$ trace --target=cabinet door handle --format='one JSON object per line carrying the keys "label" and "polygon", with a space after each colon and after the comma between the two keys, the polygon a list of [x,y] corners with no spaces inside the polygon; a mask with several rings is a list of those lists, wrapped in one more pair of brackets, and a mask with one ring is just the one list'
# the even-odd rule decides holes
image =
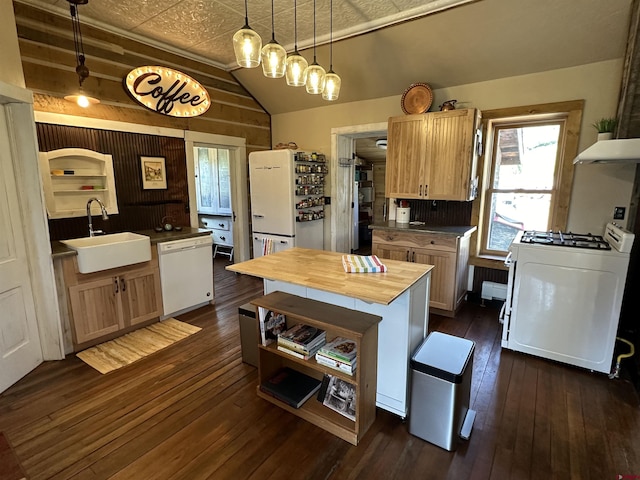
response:
{"label": "cabinet door handle", "polygon": [[427,194],[428,185],[425,185],[424,190],[424,197],[425,197],[429,196]]}
{"label": "cabinet door handle", "polygon": [[119,292],[119,288],[118,277],[115,277],[114,280],[114,295],[118,293]]}
{"label": "cabinet door handle", "polygon": [[220,236],[220,238],[222,241],[226,241],[226,238],[224,236]]}
{"label": "cabinet door handle", "polygon": [[406,261],[409,262],[409,253],[411,252],[407,251],[406,254]]}
{"label": "cabinet door handle", "polygon": [[126,284],[124,279],[122,277],[120,280],[121,284],[121,288],[122,292],[125,292],[126,290]]}
{"label": "cabinet door handle", "polygon": [[422,185],[420,185],[419,188],[419,195],[422,196]]}
{"label": "cabinet door handle", "polygon": [[411,262],[414,263],[415,263],[415,252],[412,252],[412,257]]}

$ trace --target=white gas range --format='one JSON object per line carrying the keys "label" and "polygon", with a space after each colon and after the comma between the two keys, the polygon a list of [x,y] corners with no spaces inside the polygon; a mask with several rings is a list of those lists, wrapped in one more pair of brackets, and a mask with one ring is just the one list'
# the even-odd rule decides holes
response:
{"label": "white gas range", "polygon": [[610,372],[631,248],[634,238],[632,233],[614,224],[607,224],[604,236],[558,232],[545,232],[527,231],[519,233],[510,246],[510,254],[505,262],[509,267],[507,297],[501,316],[503,323],[502,347],[605,373]]}

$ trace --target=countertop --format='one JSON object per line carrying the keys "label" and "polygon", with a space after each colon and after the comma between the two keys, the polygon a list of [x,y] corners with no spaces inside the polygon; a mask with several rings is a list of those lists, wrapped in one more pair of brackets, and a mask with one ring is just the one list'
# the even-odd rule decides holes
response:
{"label": "countertop", "polygon": [[369,225],[369,229],[388,230],[409,231],[413,232],[434,233],[464,237],[472,233],[477,230],[477,226],[442,226],[420,225],[413,225],[406,223],[397,223],[395,220],[382,223],[376,223]]}
{"label": "countertop", "polygon": [[[207,229],[187,227],[183,227],[181,231],[169,231],[157,232],[153,229],[149,230],[134,231],[133,233],[149,236],[150,238],[151,245],[164,242],[177,240],[201,236],[210,235],[211,231]],[[54,258],[58,258],[77,254],[77,252],[59,241],[51,241],[52,257]]]}
{"label": "countertop", "polygon": [[383,259],[388,269],[386,273],[345,273],[342,263],[342,253],[300,248],[292,248],[280,252],[227,266],[227,270],[267,279],[281,281],[347,296],[369,302],[388,305],[416,282],[432,270],[434,266]]}

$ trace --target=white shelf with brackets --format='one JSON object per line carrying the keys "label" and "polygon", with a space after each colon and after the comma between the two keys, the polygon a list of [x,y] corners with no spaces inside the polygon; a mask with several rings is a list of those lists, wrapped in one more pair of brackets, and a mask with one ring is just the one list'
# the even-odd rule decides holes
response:
{"label": "white shelf with brackets", "polygon": [[[93,197],[100,199],[105,206],[109,214],[117,214],[118,210],[112,156],[86,149],[68,148],[39,153],[39,159],[46,206],[49,218],[53,219],[86,216],[86,205],[88,200]],[[93,203],[91,209],[92,215],[100,215],[100,209],[98,203]]]}

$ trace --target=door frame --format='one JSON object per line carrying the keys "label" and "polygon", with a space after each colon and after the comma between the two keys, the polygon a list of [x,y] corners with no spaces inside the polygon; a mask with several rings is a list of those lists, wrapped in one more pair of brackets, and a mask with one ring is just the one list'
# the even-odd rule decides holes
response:
{"label": "door frame", "polygon": [[224,147],[230,149],[232,156],[230,163],[232,214],[232,223],[234,247],[234,262],[241,262],[250,259],[250,252],[248,212],[249,208],[248,204],[246,139],[244,138],[190,131],[185,131],[184,135],[187,161],[187,175],[191,226],[198,227],[197,194],[195,176],[194,146]]}
{"label": "door frame", "polygon": [[388,122],[375,123],[331,128],[331,196],[333,200],[331,208],[331,233],[330,247],[332,251],[350,253],[353,242],[353,210],[352,205],[355,176],[355,164],[353,156],[355,152],[355,139],[379,136],[383,137],[387,135]]}
{"label": "door frame", "polygon": [[8,122],[9,148],[12,159],[20,209],[19,214],[23,229],[29,271],[43,360],[59,360],[65,358],[62,327],[60,318],[50,239],[38,158],[38,148],[34,117],[32,92],[24,88],[8,84],[0,81],[0,103],[4,105]]}

